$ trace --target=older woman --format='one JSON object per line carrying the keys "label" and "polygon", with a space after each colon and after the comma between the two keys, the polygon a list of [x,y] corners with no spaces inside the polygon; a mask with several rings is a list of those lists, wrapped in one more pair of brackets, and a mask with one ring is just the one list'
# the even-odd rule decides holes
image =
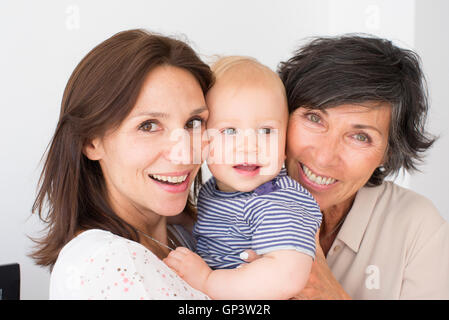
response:
{"label": "older woman", "polygon": [[304,299],[449,299],[449,226],[429,200],[411,191],[383,179],[389,175],[398,173],[401,169],[414,170],[423,154],[435,141],[424,130],[428,107],[424,80],[418,57],[413,52],[398,48],[387,40],[349,35],[335,38],[318,38],[305,45],[289,60],[280,65],[279,72],[286,87],[290,113],[287,142],[287,168],[289,174],[309,190],[319,204],[323,214],[323,221],[319,235],[320,246],[308,284],[297,298]]}
{"label": "older woman", "polygon": [[[39,264],[52,267],[50,286],[50,299],[203,299],[208,297],[189,286],[162,262],[170,250],[180,245],[192,248],[189,235],[181,226],[168,226],[166,218],[184,212],[193,216],[190,188],[200,169],[200,163],[191,160],[198,155],[189,141],[195,137],[195,132],[200,134],[208,117],[204,96],[212,81],[212,74],[208,66],[202,62],[188,45],[180,41],[139,30],[129,30],[117,34],[98,45],[77,66],[69,80],[64,93],[59,121],[49,149],[41,178],[41,186],[33,208],[48,224],[48,234],[38,241],[39,247],[33,256]],[[172,133],[178,131],[187,132],[187,139],[175,140]],[[181,154],[172,151],[175,145],[182,150]]]}

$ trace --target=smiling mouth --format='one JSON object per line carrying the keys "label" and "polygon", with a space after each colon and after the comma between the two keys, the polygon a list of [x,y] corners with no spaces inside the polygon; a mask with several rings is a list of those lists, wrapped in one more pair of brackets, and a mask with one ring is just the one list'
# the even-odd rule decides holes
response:
{"label": "smiling mouth", "polygon": [[177,176],[169,176],[153,174],[149,174],[148,176],[152,179],[157,181],[158,182],[170,185],[177,185],[181,184],[187,179],[188,175],[188,174]]}
{"label": "smiling mouth", "polygon": [[305,175],[308,179],[316,184],[326,186],[324,185],[329,185],[333,184],[338,181],[334,178],[323,176],[318,175],[312,172],[308,167],[303,164],[301,164],[301,166]]}

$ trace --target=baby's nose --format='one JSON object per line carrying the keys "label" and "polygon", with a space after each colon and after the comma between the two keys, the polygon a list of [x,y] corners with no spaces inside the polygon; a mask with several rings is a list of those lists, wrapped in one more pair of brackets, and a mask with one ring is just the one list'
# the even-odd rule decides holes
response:
{"label": "baby's nose", "polygon": [[238,136],[237,141],[237,152],[244,157],[243,161],[250,163],[257,163],[258,146],[257,135],[254,130],[248,129],[242,134]]}

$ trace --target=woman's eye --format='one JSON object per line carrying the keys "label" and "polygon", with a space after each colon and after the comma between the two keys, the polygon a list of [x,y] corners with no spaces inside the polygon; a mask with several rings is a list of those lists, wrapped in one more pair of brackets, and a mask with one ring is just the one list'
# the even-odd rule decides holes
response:
{"label": "woman's eye", "polygon": [[267,134],[270,134],[272,129],[270,128],[260,128],[259,130],[258,128],[258,133],[261,134],[265,134],[263,135]]}
{"label": "woman's eye", "polygon": [[234,128],[226,128],[221,131],[221,132],[226,135],[235,135],[237,132],[238,131]]}
{"label": "woman's eye", "polygon": [[159,124],[157,122],[151,121],[146,121],[139,126],[139,130],[141,130],[145,132],[154,132],[159,130],[160,128]]}
{"label": "woman's eye", "polygon": [[189,129],[194,129],[201,128],[203,123],[204,123],[203,119],[197,118],[191,120],[186,124],[186,128]]}
{"label": "woman's eye", "polygon": [[370,142],[370,140],[368,136],[364,134],[355,134],[353,137],[359,142],[366,143]]}
{"label": "woman's eye", "polygon": [[311,121],[311,122],[318,123],[320,122],[320,118],[317,114],[311,113],[307,114],[306,115],[307,119]]}

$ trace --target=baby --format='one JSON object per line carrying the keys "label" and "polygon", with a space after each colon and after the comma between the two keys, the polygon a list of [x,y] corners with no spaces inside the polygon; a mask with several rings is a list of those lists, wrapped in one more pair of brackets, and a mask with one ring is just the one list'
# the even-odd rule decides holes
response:
{"label": "baby", "polygon": [[[288,176],[283,165],[285,158],[285,143],[288,118],[288,111],[285,90],[281,81],[275,72],[251,58],[241,57],[225,57],[212,66],[217,81],[207,94],[206,99],[210,114],[207,124],[207,131],[210,136],[208,166],[213,176],[200,190],[198,202],[198,220],[194,228],[194,234],[197,239],[197,254],[185,248],[179,247],[163,260],[193,287],[205,293],[213,299],[288,299],[299,293],[307,282],[315,254],[315,235],[321,223],[321,211],[309,192]],[[240,254],[250,248],[261,257],[247,264]]]}

